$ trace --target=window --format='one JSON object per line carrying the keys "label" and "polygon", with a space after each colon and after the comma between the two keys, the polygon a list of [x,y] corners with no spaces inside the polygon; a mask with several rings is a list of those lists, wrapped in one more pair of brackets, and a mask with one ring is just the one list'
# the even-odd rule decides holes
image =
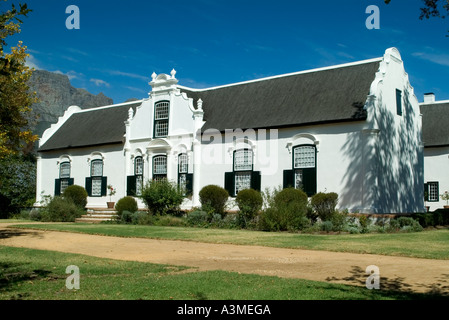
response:
{"label": "window", "polygon": [[396,99],[397,115],[403,116],[402,115],[402,91],[398,89],[396,89]]}
{"label": "window", "polygon": [[165,137],[168,135],[169,113],[169,102],[167,101],[163,101],[155,104],[154,127],[154,137],[157,138],[161,137]]}
{"label": "window", "polygon": [[59,179],[55,179],[55,196],[63,194],[63,193],[67,187],[74,184],[74,179],[70,178],[71,170],[71,166],[70,162],[64,162],[60,164],[59,171]]}
{"label": "window", "polygon": [[316,193],[316,147],[313,145],[301,145],[293,148],[292,170],[284,170],[284,181],[283,186],[284,188],[293,187],[297,189],[301,189],[310,197]]}
{"label": "window", "polygon": [[141,157],[137,157],[135,158],[134,169],[134,173],[136,184],[135,190],[136,189],[135,193],[138,197],[139,196],[142,194],[143,182],[143,158]]}
{"label": "window", "polygon": [[178,186],[184,190],[185,190],[185,195],[189,195],[192,193],[193,189],[193,174],[189,174],[188,171],[188,155],[184,153],[185,154],[180,154],[178,157]]}
{"label": "window", "polygon": [[251,188],[260,191],[261,180],[260,176],[260,172],[253,171],[253,151],[249,149],[242,149],[234,151],[234,157],[233,172],[229,172],[225,173],[225,188],[231,196],[236,196],[238,192],[242,190]]}
{"label": "window", "polygon": [[89,196],[94,197],[99,197],[106,196],[107,178],[103,176],[103,160],[92,160],[91,163],[90,173],[90,177],[86,178],[86,190]]}
{"label": "window", "polygon": [[438,202],[439,200],[439,182],[427,182],[425,185],[424,191],[425,193],[425,201],[432,202]]}
{"label": "window", "polygon": [[127,195],[130,196],[139,196],[142,194],[143,184],[144,162],[142,156],[139,156],[134,159],[134,174],[130,176],[127,176]]}
{"label": "window", "polygon": [[167,178],[167,157],[164,155],[160,155],[162,156],[157,156],[153,157],[153,179],[156,180],[160,180],[166,178]]}

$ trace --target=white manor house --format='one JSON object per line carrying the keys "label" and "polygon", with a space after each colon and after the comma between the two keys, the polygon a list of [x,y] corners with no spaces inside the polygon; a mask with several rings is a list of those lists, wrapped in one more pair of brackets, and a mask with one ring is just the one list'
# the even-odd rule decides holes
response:
{"label": "white manor house", "polygon": [[175,69],[169,74],[152,74],[148,99],[83,110],[76,106],[70,106],[58,122],[45,131],[39,142],[37,169],[37,205],[44,195],[60,195],[68,185],[76,184],[87,188],[89,208],[105,208],[109,198],[107,185],[112,185],[117,193],[111,197],[114,202],[127,195],[138,197],[141,187],[150,179],[166,178],[185,186],[188,191],[182,207],[188,209],[199,205],[199,191],[206,185],[212,184],[227,188],[231,198],[244,188],[262,189],[280,187],[301,188],[310,196],[318,192],[336,192],[339,196],[339,208],[358,213],[400,213],[423,212],[425,204],[435,209],[444,205],[439,196],[449,185],[448,157],[449,151],[449,122],[440,115],[449,113],[449,101],[436,102],[434,96],[427,95],[424,103],[420,104],[409,81],[400,53],[396,48],[390,48],[379,58],[203,89],[193,89],[178,84]]}

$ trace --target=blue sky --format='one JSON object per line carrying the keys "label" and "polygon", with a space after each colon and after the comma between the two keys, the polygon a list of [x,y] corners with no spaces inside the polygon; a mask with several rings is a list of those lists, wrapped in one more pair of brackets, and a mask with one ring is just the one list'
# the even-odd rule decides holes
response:
{"label": "blue sky", "polygon": [[[10,46],[22,39],[30,52],[29,64],[37,68],[67,74],[73,86],[85,89],[94,94],[102,92],[119,104],[129,98],[146,98],[150,89],[149,83],[152,73],[169,73],[174,67],[179,84],[196,88],[208,87],[379,57],[390,47],[398,47],[419,101],[423,100],[423,93],[435,92],[437,100],[449,100],[449,84],[447,80],[449,73],[449,19],[418,20],[422,0],[394,0],[387,6],[383,0],[326,0],[308,1],[278,0],[274,1],[226,0],[119,1],[115,0],[22,0],[33,10],[24,21],[22,32],[7,41]],[[80,9],[80,30],[66,28],[66,7],[74,4]],[[367,30],[365,22],[370,15],[365,12],[368,5],[377,5],[380,10],[380,29]],[[2,11],[11,4],[0,3]]]}

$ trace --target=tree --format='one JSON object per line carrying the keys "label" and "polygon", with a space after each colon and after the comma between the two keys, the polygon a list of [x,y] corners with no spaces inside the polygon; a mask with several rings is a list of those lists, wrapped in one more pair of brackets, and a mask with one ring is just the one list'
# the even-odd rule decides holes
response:
{"label": "tree", "polygon": [[0,159],[10,155],[18,154],[27,148],[30,149],[30,145],[38,139],[37,135],[33,135],[30,129],[30,122],[32,121],[31,110],[31,105],[35,102],[37,102],[36,93],[31,93],[27,84],[33,70],[26,66],[26,59],[29,55],[26,52],[27,47],[23,45],[22,41],[19,41],[16,47],[11,47],[11,53],[5,53],[3,48],[7,45],[6,38],[20,32],[20,26],[22,23],[21,16],[26,17],[31,10],[24,4],[19,4],[19,9],[12,3],[11,9],[0,14]]}
{"label": "tree", "polygon": [[[420,17],[419,17],[421,20],[425,18],[428,19],[432,17],[436,17],[445,18],[446,16],[441,13],[445,10],[449,12],[449,0],[422,0],[424,4],[424,7],[420,8],[421,12]],[[385,3],[388,4],[392,1],[390,0],[384,0]]]}

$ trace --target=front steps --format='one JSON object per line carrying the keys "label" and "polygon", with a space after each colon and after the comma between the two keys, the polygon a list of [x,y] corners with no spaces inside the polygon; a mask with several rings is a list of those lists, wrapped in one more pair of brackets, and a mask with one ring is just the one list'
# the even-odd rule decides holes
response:
{"label": "front steps", "polygon": [[75,222],[90,223],[100,223],[104,221],[109,221],[113,220],[117,217],[117,213],[115,209],[101,208],[87,208],[87,213],[79,218],[76,219]]}

